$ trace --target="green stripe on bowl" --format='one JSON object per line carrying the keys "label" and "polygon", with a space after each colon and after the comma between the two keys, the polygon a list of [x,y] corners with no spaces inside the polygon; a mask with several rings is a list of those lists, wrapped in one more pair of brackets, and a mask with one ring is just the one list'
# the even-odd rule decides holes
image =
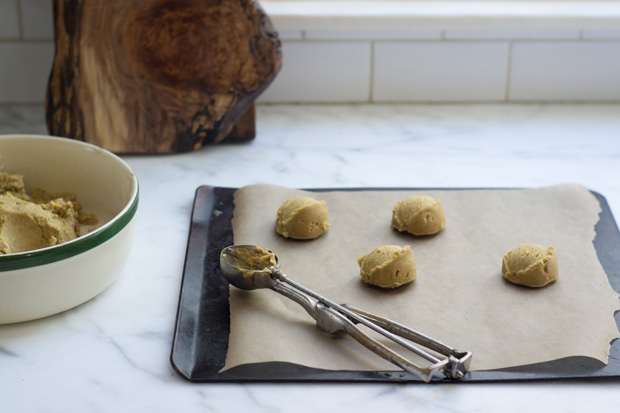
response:
{"label": "green stripe on bowl", "polygon": [[103,227],[69,242],[48,248],[27,252],[4,255],[0,255],[0,273],[8,271],[28,268],[57,262],[80,254],[96,247],[107,241],[113,237],[126,227],[135,215],[138,207],[139,199],[139,190],[137,189],[135,198],[129,207],[119,216]]}

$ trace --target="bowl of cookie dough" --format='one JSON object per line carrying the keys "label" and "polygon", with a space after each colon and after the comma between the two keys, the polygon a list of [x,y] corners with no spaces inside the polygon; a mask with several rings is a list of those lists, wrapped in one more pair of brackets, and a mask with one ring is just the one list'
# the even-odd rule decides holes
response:
{"label": "bowl of cookie dough", "polygon": [[139,195],[138,181],[133,171],[121,158],[106,150],[87,143],[66,138],[34,135],[0,135],[0,325],[37,319],[59,313],[80,305],[96,296],[112,284],[119,275],[129,256],[132,246]]}

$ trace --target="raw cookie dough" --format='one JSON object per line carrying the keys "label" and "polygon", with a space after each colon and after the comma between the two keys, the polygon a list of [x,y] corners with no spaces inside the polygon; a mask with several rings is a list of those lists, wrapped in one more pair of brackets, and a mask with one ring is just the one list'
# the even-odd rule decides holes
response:
{"label": "raw cookie dough", "polygon": [[248,246],[249,247],[238,247],[234,249],[234,254],[222,254],[222,258],[233,264],[242,271],[244,277],[250,277],[259,272],[270,273],[269,268],[277,264],[277,260],[274,253],[264,248]]}
{"label": "raw cookie dough", "polygon": [[439,199],[435,199],[431,197],[422,195],[416,195],[399,201],[393,209],[392,222],[392,226],[400,232],[406,231],[417,236],[434,234],[442,230],[446,225],[445,213],[442,205]]}
{"label": "raw cookie dough", "polygon": [[375,249],[370,253],[358,259],[358,263],[360,267],[360,271],[363,281],[369,284],[384,288],[395,288],[413,281],[417,275],[417,271],[412,251],[409,246],[402,247],[394,245],[384,245]]}
{"label": "raw cookie dough", "polygon": [[542,287],[558,279],[558,264],[553,245],[546,248],[537,244],[522,244],[510,251],[503,257],[502,272],[507,280],[515,284],[531,287]]}
{"label": "raw cookie dough", "polygon": [[[29,251],[64,243],[78,237],[80,233],[80,223],[87,223],[80,220],[79,212],[80,208],[75,200],[75,196],[69,193],[59,194],[51,194],[39,189],[35,190],[31,195],[26,194],[23,182],[23,176],[18,174],[9,174],[2,172],[0,176],[0,254],[8,254]],[[92,215],[87,215],[88,224],[97,219]]]}
{"label": "raw cookie dough", "polygon": [[310,197],[295,197],[285,201],[278,209],[276,220],[276,232],[287,238],[291,238],[303,240],[314,239],[326,232],[330,225],[327,207],[325,201],[319,201]]}

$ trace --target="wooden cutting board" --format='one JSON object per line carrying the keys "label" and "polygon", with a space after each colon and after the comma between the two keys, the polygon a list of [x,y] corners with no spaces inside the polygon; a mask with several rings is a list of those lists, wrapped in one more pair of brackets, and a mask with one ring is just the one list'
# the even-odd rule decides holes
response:
{"label": "wooden cutting board", "polygon": [[47,122],[50,134],[82,140],[118,153],[165,153],[186,152],[226,139],[252,139],[255,134],[254,102],[276,76],[282,65],[281,42],[269,19],[255,0],[136,0],[120,1],[98,0],[54,0],[55,38],[56,52],[48,84],[46,104]]}

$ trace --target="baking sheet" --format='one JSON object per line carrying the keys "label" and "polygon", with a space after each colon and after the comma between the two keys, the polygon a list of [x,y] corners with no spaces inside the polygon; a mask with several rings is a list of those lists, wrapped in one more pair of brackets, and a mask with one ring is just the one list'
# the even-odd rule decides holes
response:
{"label": "baking sheet", "polygon": [[[171,359],[173,365],[181,375],[192,381],[263,380],[396,381],[418,381],[415,377],[400,371],[334,371],[308,368],[287,363],[274,362],[247,364],[219,373],[224,364],[227,350],[229,329],[228,286],[219,273],[219,253],[222,247],[233,243],[231,223],[235,188],[202,187],[197,190],[190,233],[176,328]],[[471,371],[463,381],[506,380],[590,377],[617,377],[620,373],[620,366],[616,363],[618,350],[616,341],[611,348],[609,363],[605,366],[593,359],[577,357],[540,364],[493,371]],[[618,278],[620,239],[617,226],[603,197],[594,193],[601,206],[602,211],[596,229],[594,244],[601,263],[614,289],[618,291]]]}

